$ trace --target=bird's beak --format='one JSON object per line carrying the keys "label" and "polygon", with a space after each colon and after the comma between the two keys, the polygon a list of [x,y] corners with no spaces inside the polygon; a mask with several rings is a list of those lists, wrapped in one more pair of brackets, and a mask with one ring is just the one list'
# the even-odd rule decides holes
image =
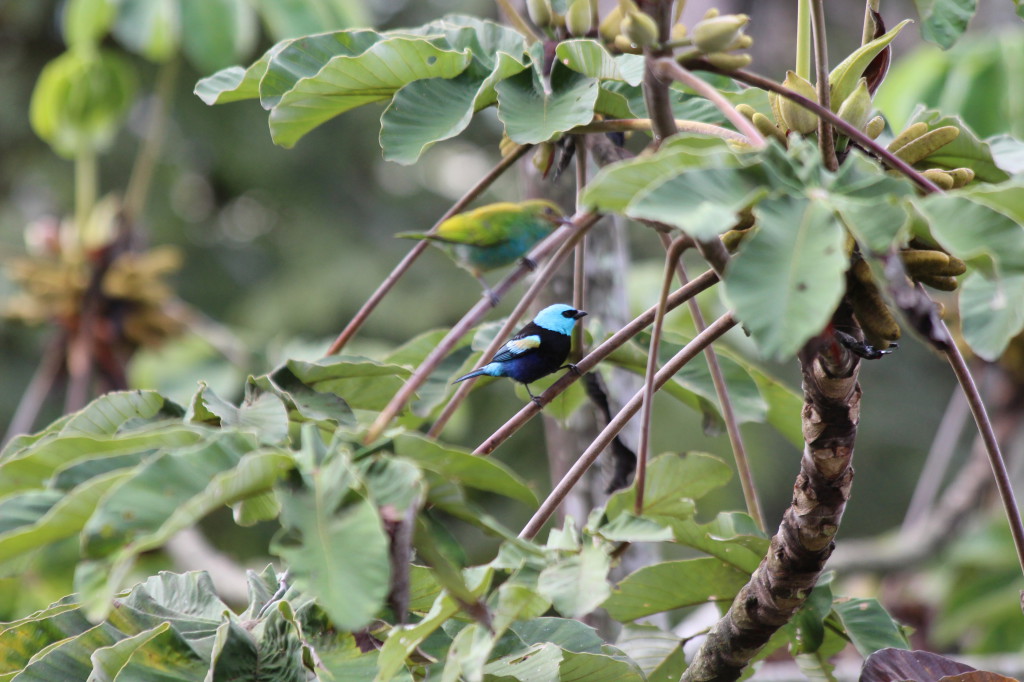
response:
{"label": "bird's beak", "polygon": [[589,314],[585,311],[577,310],[574,316],[574,319],[579,319]]}

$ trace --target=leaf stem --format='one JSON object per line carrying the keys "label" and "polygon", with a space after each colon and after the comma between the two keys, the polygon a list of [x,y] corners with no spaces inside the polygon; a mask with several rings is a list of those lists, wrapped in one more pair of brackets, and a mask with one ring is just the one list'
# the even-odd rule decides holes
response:
{"label": "leaf stem", "polygon": [[[575,248],[573,267],[573,307],[577,310],[585,310],[585,293],[586,235],[582,235]],[[582,137],[577,135],[574,139],[576,150],[576,187],[575,198],[577,211],[582,211],[581,198],[587,182],[587,169],[588,157],[586,145]],[[581,318],[573,328],[572,361],[578,360],[583,355],[585,334],[585,318]]]}
{"label": "leaf stem", "polygon": [[635,477],[635,487],[636,493],[634,510],[637,516],[642,515],[646,480],[646,472],[649,450],[654,391],[654,382],[658,364],[658,356],[663,327],[667,301],[676,265],[685,250],[694,244],[688,236],[683,236],[672,241],[667,248],[663,281],[656,309],[655,318],[648,353],[643,390],[641,422],[637,454],[637,465]]}
{"label": "leaf stem", "polygon": [[810,0],[798,0],[795,70],[797,75],[809,81],[811,68],[811,43]]}
{"label": "leaf stem", "polygon": [[135,159],[125,194],[124,209],[129,221],[134,224],[144,210],[155,168],[166,133],[168,117],[180,63],[180,58],[172,58],[161,66],[159,70],[148,114],[147,126]]}
{"label": "leaf stem", "polygon": [[[642,389],[636,393],[606,426],[555,487],[520,533],[518,537],[528,539],[533,538],[558,507],[562,501],[611,441],[640,408],[645,393]],[[726,313],[695,338],[675,355],[655,376],[655,390],[659,389],[687,363],[695,357],[708,345],[719,338],[737,323],[730,313]]]}
{"label": "leaf stem", "polygon": [[660,58],[650,66],[659,76],[676,80],[683,83],[713,103],[721,112],[745,137],[745,142],[757,149],[763,148],[766,144],[762,135],[746,117],[741,114],[713,87],[701,79],[695,76],[688,70],[669,58]]}
{"label": "leaf stem", "polygon": [[[825,109],[831,110],[827,44],[823,0],[810,0],[811,4],[812,34],[815,64],[817,96],[821,106]],[[818,116],[818,129],[819,145],[825,166],[829,170],[835,172],[838,168],[838,160],[836,156],[835,141],[830,123],[826,118]]]}
{"label": "leaf stem", "polygon": [[[652,128],[651,118],[640,118],[638,119],[614,119],[598,121],[576,127],[567,132],[573,134],[601,133],[614,132],[651,132]],[[745,143],[749,140],[741,134],[729,129],[709,123],[679,119],[674,119],[675,125],[679,132],[685,132],[712,136]]]}
{"label": "leaf stem", "polygon": [[[429,245],[426,240],[422,240],[413,247],[384,280],[337,337],[324,354],[328,356],[339,353],[357,332],[387,294]],[[441,223],[462,210],[483,192],[530,149],[533,145],[521,145],[504,158],[471,188],[440,217],[428,233],[433,233]]]}
{"label": "leaf stem", "polygon": [[[652,307],[637,317],[599,345],[577,363],[579,375],[569,371],[542,393],[538,398],[542,405],[548,403],[565,390],[582,375],[591,370],[602,360],[635,336],[653,322],[657,308]],[[531,401],[475,449],[473,454],[486,455],[491,453],[535,415],[540,411],[540,407]],[[711,270],[705,272],[688,284],[676,290],[667,300],[667,310],[673,310],[691,297],[708,288],[718,281],[717,275]]]}
{"label": "leaf stem", "polygon": [[[962,355],[954,342],[950,343],[944,352],[965,395],[983,441],[995,481],[1008,521],[1020,565],[1024,573],[1024,527],[1002,453],[990,419],[979,391]],[[949,335],[948,328],[943,330]]]}
{"label": "leaf stem", "polygon": [[902,173],[927,193],[942,193],[941,189],[909,165],[855,127],[851,125],[823,106],[786,88],[780,84],[759,75],[743,70],[727,70],[721,69],[702,59],[687,62],[690,67],[728,76],[740,82],[774,92],[812,111],[820,117],[827,118],[833,126],[857,143],[874,154],[886,164]]}
{"label": "leaf stem", "polygon": [[74,216],[77,253],[73,257],[80,262],[85,258],[85,251],[86,247],[85,238],[86,229],[96,202],[98,191],[98,164],[96,155],[93,150],[85,150],[79,152],[75,158],[74,175],[75,181]]}
{"label": "leaf stem", "polygon": [[[365,439],[366,444],[375,441],[383,431],[464,334],[479,322],[493,306],[492,298],[485,293],[478,303],[471,308],[426,357],[371,425]],[[574,216],[572,221],[574,229],[559,228],[534,248],[526,257],[533,262],[538,262],[553,249],[562,244],[577,232],[585,232],[600,218],[598,214],[585,213]],[[499,299],[530,271],[526,264],[519,264],[491,293]]]}

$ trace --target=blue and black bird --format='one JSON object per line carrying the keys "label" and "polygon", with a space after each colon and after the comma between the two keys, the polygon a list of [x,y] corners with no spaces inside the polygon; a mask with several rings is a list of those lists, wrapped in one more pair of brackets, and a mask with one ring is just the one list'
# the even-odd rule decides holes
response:
{"label": "blue and black bird", "polygon": [[524,384],[532,399],[537,400],[529,388],[529,384],[562,368],[571,348],[571,335],[577,320],[585,316],[586,312],[565,304],[554,304],[540,311],[531,322],[522,327],[511,339],[502,346],[488,364],[457,379],[452,383],[457,383],[476,376],[507,377]]}

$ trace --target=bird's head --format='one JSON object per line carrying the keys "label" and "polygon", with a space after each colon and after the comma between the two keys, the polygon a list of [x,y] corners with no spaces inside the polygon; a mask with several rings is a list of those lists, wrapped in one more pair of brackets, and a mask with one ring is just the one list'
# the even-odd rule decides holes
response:
{"label": "bird's head", "polygon": [[540,311],[533,320],[534,324],[545,329],[567,335],[571,334],[577,320],[588,314],[584,311],[575,309],[571,306],[564,304],[554,304]]}
{"label": "bird's head", "polygon": [[555,203],[549,200],[537,199],[522,202],[522,206],[525,212],[549,222],[552,229],[565,223],[565,219],[562,209]]}

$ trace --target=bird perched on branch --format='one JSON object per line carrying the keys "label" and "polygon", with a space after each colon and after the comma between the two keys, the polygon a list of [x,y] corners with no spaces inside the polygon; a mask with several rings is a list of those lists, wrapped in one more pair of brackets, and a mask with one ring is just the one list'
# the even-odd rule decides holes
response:
{"label": "bird perched on branch", "polygon": [[479,376],[507,377],[524,384],[534,402],[538,401],[529,388],[529,384],[566,366],[575,369],[574,365],[563,365],[569,353],[571,345],[571,335],[577,321],[588,313],[565,304],[554,304],[540,311],[531,322],[522,327],[513,337],[500,348],[488,364],[457,379],[452,383],[456,383]]}
{"label": "bird perched on branch", "polygon": [[482,273],[508,265],[525,256],[532,247],[565,221],[558,205],[546,200],[529,200],[520,203],[506,202],[495,203],[453,216],[440,224],[435,231],[425,233],[401,232],[395,237],[430,240],[448,253],[459,265],[469,271],[483,286],[485,291],[494,299],[494,295],[482,277]]}

